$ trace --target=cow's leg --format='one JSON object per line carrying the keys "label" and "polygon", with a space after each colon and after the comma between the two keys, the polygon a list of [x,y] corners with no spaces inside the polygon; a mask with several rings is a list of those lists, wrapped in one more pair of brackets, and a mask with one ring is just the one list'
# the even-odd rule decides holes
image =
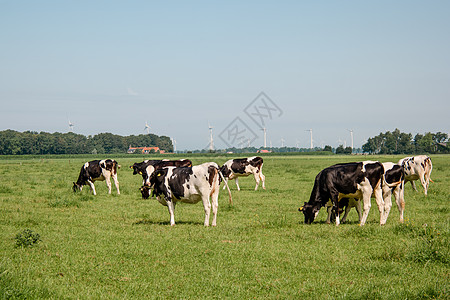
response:
{"label": "cow's leg", "polygon": [[111,188],[110,173],[108,172],[104,172],[103,176],[105,179],[106,184],[108,188],[108,194],[111,194]]}
{"label": "cow's leg", "polygon": [[236,176],[235,181],[238,191],[240,191],[240,189],[238,181],[238,176],[237,178]]}
{"label": "cow's leg", "polygon": [[92,180],[87,180],[87,181],[90,186],[90,188],[93,193],[93,195],[96,195],[96,191],[95,189],[94,182],[90,181]]}
{"label": "cow's leg", "polygon": [[377,204],[380,215],[380,225],[384,225],[386,222],[385,209],[383,197],[383,193],[381,188],[375,188],[374,192],[374,196]]}
{"label": "cow's leg", "polygon": [[360,222],[362,218],[361,205],[361,200],[357,199],[355,199],[356,201],[356,205],[355,207],[357,211],[359,219],[359,223]]}
{"label": "cow's leg", "polygon": [[170,216],[170,224],[171,226],[175,226],[174,216],[175,204],[172,199],[170,199],[166,198],[166,201],[168,208]]}
{"label": "cow's leg", "polygon": [[212,204],[213,218],[212,222],[212,226],[216,226],[216,222],[218,209],[218,205],[219,189],[219,185],[216,190],[214,192],[211,197]]}
{"label": "cow's leg", "polygon": [[210,193],[204,193],[202,197],[203,207],[204,205],[205,217],[204,226],[208,227],[209,225],[210,213],[211,209],[211,205],[208,194]]}
{"label": "cow's leg", "polygon": [[112,177],[116,187],[117,191],[117,192],[120,196],[119,184],[117,176],[117,174],[112,174],[111,177]]}
{"label": "cow's leg", "polygon": [[417,190],[414,180],[409,181],[411,182],[411,187],[412,185],[413,190],[417,192]]}
{"label": "cow's leg", "polygon": [[427,190],[428,186],[426,181],[424,177],[424,175],[423,173],[421,177],[420,175],[420,180],[423,187],[425,196],[427,196]]}
{"label": "cow's leg", "polygon": [[255,192],[257,190],[259,185],[260,179],[259,172],[257,173],[253,173],[256,184],[255,188]]}
{"label": "cow's leg", "polygon": [[347,219],[348,214],[351,209],[350,203],[351,199],[349,199],[349,203],[346,207],[345,209],[344,216],[342,218],[341,223],[345,223],[346,221],[346,217]]}
{"label": "cow's leg", "polygon": [[331,206],[327,206],[327,216],[326,223],[328,224],[332,223],[331,222],[332,206],[331,204]]}
{"label": "cow's leg", "polygon": [[386,190],[388,191],[383,192],[384,208],[384,225],[387,221],[387,219],[391,209],[392,205],[392,201],[391,197],[392,193],[391,189]]}
{"label": "cow's leg", "polygon": [[263,175],[262,170],[260,170],[259,175],[260,178],[262,182],[262,185],[263,189],[266,189],[265,184],[265,175]]}
{"label": "cow's leg", "polygon": [[362,226],[364,225],[366,221],[370,210],[371,204],[371,197],[372,191],[371,193],[371,188],[369,189],[366,188],[366,189],[362,191],[363,197],[362,195],[363,209],[363,213],[362,217],[360,221],[360,226]]}
{"label": "cow's leg", "polygon": [[404,210],[405,206],[404,195],[404,184],[402,183],[396,187],[393,192],[394,196],[399,212],[400,217],[399,218],[399,222],[402,223],[403,223],[404,219]]}
{"label": "cow's leg", "polygon": [[339,206],[339,193],[336,191],[334,191],[330,193],[331,199],[332,205],[333,203],[333,208],[331,208],[335,211],[336,219],[336,225],[337,227],[340,223]]}

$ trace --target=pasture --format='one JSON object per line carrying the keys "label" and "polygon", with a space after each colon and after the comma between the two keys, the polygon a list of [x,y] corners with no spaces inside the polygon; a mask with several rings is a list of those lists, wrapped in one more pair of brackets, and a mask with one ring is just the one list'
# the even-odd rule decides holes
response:
{"label": "pasture", "polygon": [[[386,225],[379,227],[379,215],[374,199],[366,226],[358,227],[356,210],[349,213],[349,222],[338,227],[325,224],[326,215],[323,207],[313,225],[305,225],[303,215],[296,209],[309,199],[315,175],[322,169],[335,163],[363,160],[397,161],[402,156],[263,156],[267,190],[254,191],[254,179],[250,177],[239,179],[241,191],[237,192],[234,181],[230,181],[234,205],[229,206],[227,191],[220,191],[217,227],[203,227],[204,213],[202,205],[178,204],[175,211],[175,227],[170,227],[168,210],[154,199],[143,200],[138,189],[142,182],[141,176],[134,176],[128,167],[143,158],[110,156],[97,158],[115,158],[122,166],[118,173],[121,195],[117,195],[113,186],[112,195],[108,195],[105,182],[96,182],[97,196],[93,196],[86,186],[82,193],[74,194],[70,189],[87,157],[55,158],[0,159],[0,298],[137,299],[145,298],[160,299],[247,299],[251,298],[266,299],[417,299],[428,298],[449,299],[449,264],[450,260],[449,241],[450,156],[432,156],[433,168],[428,198],[424,196],[421,185],[417,184],[418,192],[414,192],[408,183],[405,193],[406,207],[404,224],[399,224],[397,207],[394,203]],[[30,247],[16,247],[16,235],[27,228],[40,235],[40,241]],[[228,157],[189,157],[196,164],[212,160],[222,165]]]}

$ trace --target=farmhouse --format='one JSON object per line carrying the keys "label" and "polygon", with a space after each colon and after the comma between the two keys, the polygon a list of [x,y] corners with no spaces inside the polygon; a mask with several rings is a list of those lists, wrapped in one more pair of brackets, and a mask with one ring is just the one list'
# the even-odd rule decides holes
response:
{"label": "farmhouse", "polygon": [[130,145],[127,151],[128,154],[138,153],[140,152],[143,154],[148,154],[152,152],[163,154],[165,152],[164,150],[160,150],[159,147],[131,147],[131,145]]}

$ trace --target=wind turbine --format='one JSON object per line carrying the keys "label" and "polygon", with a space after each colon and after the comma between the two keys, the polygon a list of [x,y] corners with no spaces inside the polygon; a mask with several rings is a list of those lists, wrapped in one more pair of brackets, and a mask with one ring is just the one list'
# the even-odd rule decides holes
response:
{"label": "wind turbine", "polygon": [[280,141],[281,141],[281,147],[283,148],[284,147],[284,143],[285,141],[283,137],[282,137]]}
{"label": "wind turbine", "polygon": [[147,134],[149,134],[150,127],[147,122],[146,120],[145,125],[144,131],[147,131]]}
{"label": "wind turbine", "polygon": [[74,124],[69,120],[68,119],[69,132],[73,132],[73,130]]}
{"label": "wind turbine", "polygon": [[305,130],[310,132],[310,149],[313,149],[313,136],[312,129],[307,130]]}
{"label": "wind turbine", "polygon": [[176,141],[173,137],[171,140],[172,140],[173,148],[173,152],[176,153]]}
{"label": "wind turbine", "polygon": [[353,129],[346,129],[350,132],[351,140],[351,146],[353,152],[354,143],[353,142]]}
{"label": "wind turbine", "polygon": [[212,151],[214,150],[213,133],[212,130],[213,128],[208,122],[208,126],[210,134],[210,139],[209,150]]}
{"label": "wind turbine", "polygon": [[267,146],[267,139],[266,132],[267,134],[267,130],[265,127],[261,129],[263,131],[264,137],[264,148],[268,147]]}

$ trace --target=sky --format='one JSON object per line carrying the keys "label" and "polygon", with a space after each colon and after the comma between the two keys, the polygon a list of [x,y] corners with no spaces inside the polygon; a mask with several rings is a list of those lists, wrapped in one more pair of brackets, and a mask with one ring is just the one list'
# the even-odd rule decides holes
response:
{"label": "sky", "polygon": [[263,146],[263,127],[267,128],[267,145],[310,148],[310,128],[313,134],[313,146],[350,146],[352,129],[355,147],[360,147],[371,137],[397,128],[405,133],[450,132],[450,1],[161,1],[11,1],[0,0],[0,130],[67,132],[69,119],[74,125],[73,132],[90,136],[107,131],[122,136],[144,134],[145,121],[149,124],[151,133],[175,138],[177,150],[203,149],[209,146],[209,126],[212,127],[214,146],[221,149],[230,146]]}

